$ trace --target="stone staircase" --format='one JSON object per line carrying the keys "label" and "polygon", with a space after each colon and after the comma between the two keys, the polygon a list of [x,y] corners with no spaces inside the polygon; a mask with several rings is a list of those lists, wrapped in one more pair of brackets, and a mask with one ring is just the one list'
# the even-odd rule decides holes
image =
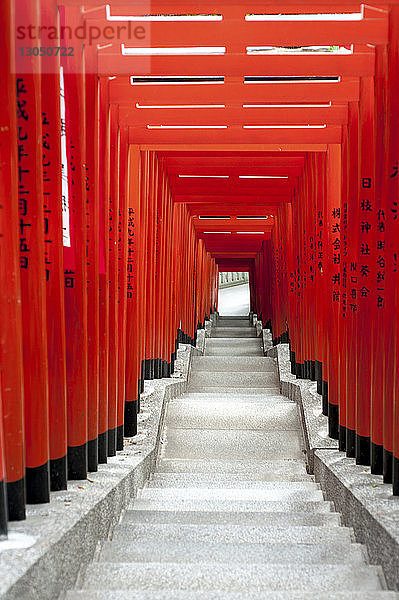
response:
{"label": "stone staircase", "polygon": [[246,318],[220,318],[212,336],[206,343],[206,356],[193,358],[191,378],[187,393],[168,404],[162,449],[157,468],[151,479],[131,505],[109,541],[105,542],[97,557],[81,575],[76,589],[67,593],[67,600],[309,600],[378,600],[398,598],[396,593],[387,591],[381,567],[369,565],[365,548],[354,541],[352,530],[340,525],[340,518],[306,470],[296,404],[280,395],[276,368],[272,359],[263,357],[260,340]]}

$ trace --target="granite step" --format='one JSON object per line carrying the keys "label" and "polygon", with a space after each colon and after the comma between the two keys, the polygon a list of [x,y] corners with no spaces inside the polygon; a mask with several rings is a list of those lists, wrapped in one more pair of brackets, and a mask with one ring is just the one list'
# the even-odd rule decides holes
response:
{"label": "granite step", "polygon": [[334,512],[310,512],[306,511],[286,512],[248,512],[238,512],[196,511],[140,510],[135,503],[125,512],[124,523],[130,522],[148,524],[158,523],[163,524],[170,524],[229,525],[272,526],[302,526],[333,527],[341,525],[341,519],[339,514]]}
{"label": "granite step", "polygon": [[229,372],[258,372],[267,373],[269,372],[276,373],[276,365],[273,359],[268,357],[217,357],[201,356],[201,357],[192,357],[191,368],[192,373],[205,371],[203,372],[211,373],[216,372],[220,373]]}
{"label": "granite step", "polygon": [[270,460],[221,460],[211,459],[207,460],[201,459],[167,459],[163,458],[158,461],[156,468],[156,473],[175,474],[190,474],[194,477],[211,475],[212,476],[219,475],[231,481],[242,478],[265,481],[296,481],[298,476],[302,480],[308,480],[309,476],[307,473],[304,461],[302,459]]}
{"label": "granite step", "polygon": [[382,589],[382,580],[381,571],[378,567],[370,566],[353,568],[353,564],[343,565],[324,565],[314,564],[310,565],[286,564],[282,565],[270,563],[263,565],[259,564],[243,565],[217,563],[211,562],[198,564],[189,562],[185,563],[142,563],[138,569],[132,569],[131,563],[93,563],[87,568],[82,588],[86,590],[148,590],[161,591],[178,589],[182,591],[203,591],[238,592],[245,593],[245,599],[248,592],[303,590],[309,592],[338,592],[343,590],[364,591],[377,591]]}
{"label": "granite step", "polygon": [[[82,590],[68,591],[65,600],[310,600],[309,591],[279,591],[245,592],[245,596],[241,593],[214,590],[200,591],[195,591],[175,589],[163,590],[109,590],[105,591],[93,590]],[[399,594],[392,591],[335,591],[330,592],[311,590],[311,600],[399,600]]]}
{"label": "granite step", "polygon": [[170,523],[164,524],[153,524],[121,523],[114,528],[113,539],[121,546],[127,541],[151,541],[155,544],[162,540],[183,543],[190,542],[218,542],[239,544],[245,543],[267,544],[272,543],[291,543],[306,544],[342,542],[350,543],[353,539],[352,529],[340,526],[336,527],[298,526],[280,526],[215,525],[181,524]]}
{"label": "granite step", "polygon": [[99,561],[114,563],[122,562],[143,563],[147,562],[172,563],[185,563],[189,556],[190,562],[201,563],[208,563],[211,556],[214,563],[248,564],[264,563],[285,564],[293,563],[316,564],[351,564],[355,566],[365,566],[365,553],[362,545],[345,542],[332,542],[327,545],[322,543],[311,544],[270,542],[264,545],[253,543],[241,543],[238,550],[236,543],[225,543],[218,541],[199,542],[195,541],[173,542],[165,541],[161,539],[155,544],[151,541],[141,541],[127,542],[122,545],[110,541],[105,543],[99,557]]}
{"label": "granite step", "polygon": [[190,377],[188,387],[188,391],[193,388],[222,387],[234,387],[238,390],[242,388],[246,389],[267,388],[279,389],[279,381],[276,372],[234,372],[218,372],[192,371]]}

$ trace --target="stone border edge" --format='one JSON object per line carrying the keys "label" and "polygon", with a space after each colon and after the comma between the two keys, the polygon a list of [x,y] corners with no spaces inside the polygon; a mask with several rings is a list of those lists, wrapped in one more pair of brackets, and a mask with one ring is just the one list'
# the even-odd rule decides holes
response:
{"label": "stone border edge", "polygon": [[392,486],[383,483],[382,476],[371,474],[370,467],[356,465],[355,459],[349,458],[338,450],[338,442],[328,437],[328,421],[321,411],[321,397],[317,392],[317,385],[309,380],[296,379],[291,373],[288,344],[278,344],[277,346],[265,347],[265,354],[276,361],[279,373],[281,393],[297,403],[304,437],[309,472],[314,473],[315,479],[320,484],[327,499],[333,502],[336,510],[342,515],[343,524],[353,528],[357,541],[366,545],[371,563],[382,566],[389,589],[399,591],[399,498],[392,495]]}

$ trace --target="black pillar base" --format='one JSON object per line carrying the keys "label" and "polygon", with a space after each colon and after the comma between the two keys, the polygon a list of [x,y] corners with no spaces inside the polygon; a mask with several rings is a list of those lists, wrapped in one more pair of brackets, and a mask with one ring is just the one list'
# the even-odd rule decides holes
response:
{"label": "black pillar base", "polygon": [[67,458],[68,466],[68,479],[74,480],[83,479],[87,479],[87,466],[88,460],[87,445],[86,443],[79,446],[68,446]]}
{"label": "black pillar base", "polygon": [[294,351],[290,351],[291,372],[292,375],[296,375],[296,366],[295,353]]}
{"label": "black pillar base", "polygon": [[166,378],[170,377],[170,363],[169,363],[165,360],[163,360],[162,363],[162,377]]}
{"label": "black pillar base", "polygon": [[383,477],[384,483],[392,483],[393,477],[393,453],[384,449],[383,452]]}
{"label": "black pillar base", "polygon": [[326,416],[328,416],[328,382],[323,380],[322,383],[322,414]]}
{"label": "black pillar base", "polygon": [[4,478],[0,483],[0,536],[3,536],[7,535],[7,527],[8,515],[6,497],[6,484]]}
{"label": "black pillar base", "polygon": [[108,430],[108,444],[107,453],[109,457],[117,455],[116,454],[116,428],[114,428]]}
{"label": "black pillar base", "polygon": [[51,491],[59,491],[67,489],[67,455],[58,459],[50,460],[50,487]]}
{"label": "black pillar base", "polygon": [[13,482],[8,482],[6,486],[7,495],[7,499],[8,515],[9,520],[24,520],[26,517],[25,504],[26,500],[26,496],[25,479],[23,478]]}
{"label": "black pillar base", "polygon": [[147,380],[151,379],[151,359],[145,359],[144,362],[144,379],[148,379]]}
{"label": "black pillar base", "polygon": [[356,435],[355,431],[348,428],[346,428],[346,453],[347,457],[354,458],[355,458],[356,452]]}
{"label": "black pillar base", "polygon": [[393,467],[392,471],[393,475],[392,480],[393,478],[393,495],[398,496],[399,496],[399,459],[395,457],[393,457]]}
{"label": "black pillar base", "polygon": [[126,401],[124,408],[124,437],[134,437],[137,433],[137,401]]}
{"label": "black pillar base", "polygon": [[91,472],[96,472],[98,469],[98,438],[93,439],[95,440],[90,440],[87,445],[88,449],[88,471]]}
{"label": "black pillar base", "polygon": [[28,504],[33,504],[46,503],[50,501],[50,482],[49,463],[48,462],[38,467],[26,468],[26,499]]}
{"label": "black pillar base", "polygon": [[322,395],[322,380],[323,382],[322,373],[322,363],[316,359],[315,364],[315,380],[317,383],[317,393],[321,395]]}
{"label": "black pillar base", "polygon": [[356,464],[360,465],[369,466],[371,461],[371,449],[370,451],[371,442],[370,438],[356,434]]}
{"label": "black pillar base", "polygon": [[383,446],[375,444],[372,441],[371,446],[371,473],[381,475],[383,474]]}
{"label": "black pillar base", "polygon": [[108,432],[104,432],[104,433],[98,435],[98,463],[101,464],[105,464],[107,463],[107,459],[108,437]]}
{"label": "black pillar base", "polygon": [[154,368],[154,378],[157,379],[161,379],[162,377],[162,370],[161,359],[158,358],[153,360]]}
{"label": "black pillar base", "polygon": [[339,438],[339,406],[331,403],[328,403],[328,433],[330,438],[338,440]]}
{"label": "black pillar base", "polygon": [[310,363],[310,377],[311,381],[316,381],[316,374],[315,365],[315,361],[311,360]]}
{"label": "black pillar base", "polygon": [[116,430],[116,450],[118,451],[122,451],[124,447],[124,440],[123,442],[124,434],[124,429],[123,424],[122,426],[118,426]]}
{"label": "black pillar base", "polygon": [[299,379],[303,379],[304,365],[300,363],[296,362],[296,378]]}
{"label": "black pillar base", "polygon": [[[140,411],[140,402],[142,390],[141,389],[141,381],[139,381],[138,384],[138,390],[136,402],[137,404],[136,411],[137,415]],[[126,418],[125,421],[126,423]]]}
{"label": "black pillar base", "polygon": [[347,451],[346,450],[346,442],[347,430],[345,426],[339,425],[339,439],[338,437],[339,443],[339,450],[343,452]]}
{"label": "black pillar base", "polygon": [[140,393],[143,393],[144,391],[145,372],[145,362],[143,359],[141,362],[141,370],[140,389]]}

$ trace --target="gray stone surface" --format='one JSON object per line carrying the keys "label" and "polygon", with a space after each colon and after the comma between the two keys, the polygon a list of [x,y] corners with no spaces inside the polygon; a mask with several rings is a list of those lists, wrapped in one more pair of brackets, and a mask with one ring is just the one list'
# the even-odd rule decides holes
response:
{"label": "gray stone surface", "polygon": [[157,510],[159,511],[141,510],[133,503],[131,509],[125,512],[125,523],[131,521],[137,523],[159,523],[200,524],[243,525],[260,526],[258,525],[285,526],[307,526],[328,527],[341,525],[340,514],[331,512],[311,512],[307,510],[303,512],[298,511],[294,512],[265,512],[250,512],[228,511],[222,512],[212,511],[187,511],[181,510],[177,511]]}
{"label": "gray stone surface", "polygon": [[73,591],[68,593],[66,600],[307,600],[311,597],[312,600],[398,600],[399,596],[395,592],[383,591],[376,591],[368,592],[363,590],[358,592],[348,591],[343,592],[335,590],[329,593],[324,591],[312,590],[310,597],[309,591],[264,591],[260,592],[252,591],[241,593],[211,590],[203,591],[193,591],[174,589],[172,590],[153,590],[147,591],[143,590],[131,591],[90,591],[86,590],[80,591]]}
{"label": "gray stone surface", "polygon": [[146,382],[141,401],[142,411],[139,417],[139,434],[134,438],[125,440],[124,450],[108,460],[108,464],[100,465],[97,473],[90,473],[88,480],[68,482],[68,491],[51,492],[51,503],[27,507],[27,520],[19,522],[11,522],[9,529],[11,536],[19,536],[22,545],[25,539],[32,539],[33,544],[26,548],[7,549],[7,542],[0,541],[0,598],[6,600],[54,600],[62,590],[72,586],[82,565],[90,561],[100,539],[104,539],[117,523],[121,512],[144,484],[154,466],[158,447],[159,434],[163,420],[165,400],[173,396],[181,394],[186,388],[189,363],[192,351],[185,345],[181,345],[176,365],[180,378],[158,381]]}
{"label": "gray stone surface", "polygon": [[[236,349],[245,348],[252,348],[261,349],[261,342],[255,335],[250,338],[237,339],[228,335],[225,337],[212,337],[206,340],[206,354],[208,355],[208,349],[223,347],[229,352],[228,356],[235,356]],[[263,356],[262,351],[258,356]],[[231,332],[229,330],[227,333]]]}
{"label": "gray stone surface", "polygon": [[160,501],[158,500],[164,500],[168,503],[182,499],[233,501],[273,501],[277,502],[310,501],[314,502],[324,500],[322,492],[316,484],[312,482],[308,485],[305,483],[289,483],[285,486],[280,482],[271,482],[259,483],[242,487],[212,487],[208,488],[188,487],[152,487],[148,486],[139,492],[138,498]]}
{"label": "gray stone surface", "polygon": [[[253,346],[245,346],[238,348],[234,351],[234,356],[251,357],[259,356],[262,352],[260,345],[257,344]],[[209,346],[206,351],[208,356],[230,356],[230,352],[226,345],[222,345],[218,346]]]}
{"label": "gray stone surface", "polygon": [[356,465],[355,459],[347,458],[343,452],[319,450],[315,452],[315,476],[342,515],[344,522],[353,527],[358,540],[367,545],[369,556],[372,563],[379,564],[383,566],[388,585],[393,589],[399,589],[399,497],[392,496],[392,485],[383,484],[382,476],[370,474],[370,467]]}
{"label": "gray stone surface", "polygon": [[262,460],[288,458],[300,458],[302,455],[300,433],[296,431],[273,430],[269,432],[240,430],[230,431],[226,430],[176,429],[167,427],[166,432],[167,443],[162,448],[162,457],[189,459],[194,458],[207,458],[212,459],[216,458],[224,460],[256,458]]}
{"label": "gray stone surface", "polygon": [[291,482],[286,480],[271,482],[261,480],[262,474],[258,475],[256,480],[252,480],[248,475],[243,476],[224,473],[213,474],[195,473],[157,473],[153,474],[147,484],[147,489],[164,487],[169,488],[218,488],[225,489],[245,487],[247,489],[272,489],[309,490],[320,489],[320,486],[306,476],[306,480],[302,481]]}
{"label": "gray stone surface", "polygon": [[121,562],[134,562],[185,563],[188,555],[193,563],[208,562],[211,556],[213,562],[238,564],[265,563],[285,564],[290,563],[317,564],[353,564],[355,568],[363,563],[365,558],[363,546],[344,542],[314,543],[314,544],[274,541],[266,545],[255,543],[241,543],[238,549],[236,543],[224,543],[219,540],[202,542],[185,540],[180,544],[159,539],[155,545],[152,539],[145,541],[138,541],[128,542],[121,545],[106,541],[99,558],[100,561],[116,563]]}
{"label": "gray stone surface", "polygon": [[268,351],[268,355],[275,358],[279,373],[281,393],[297,403],[301,420],[307,456],[307,460],[310,472],[313,472],[314,460],[314,454],[317,449],[338,449],[338,442],[328,437],[328,420],[322,413],[322,398],[317,392],[317,387],[316,383],[306,380],[297,379],[290,371],[289,348],[288,344],[280,344]]}
{"label": "gray stone surface", "polygon": [[188,391],[195,388],[220,387],[233,387],[238,389],[259,388],[265,388],[272,387],[278,394],[278,380],[274,372],[261,373],[257,372],[219,372],[219,373],[199,371],[193,371],[191,375]]}
{"label": "gray stone surface", "polygon": [[283,481],[291,481],[298,477],[309,480],[303,459],[285,459],[267,460],[263,461],[255,459],[250,461],[240,460],[228,461],[230,460],[200,459],[183,460],[181,459],[162,459],[158,461],[157,468],[157,472],[162,473],[205,474],[223,474],[227,477],[244,477],[248,480]]}
{"label": "gray stone surface", "polygon": [[342,589],[371,591],[381,589],[380,576],[377,568],[357,566],[355,570],[352,565],[278,565],[270,563],[265,565],[254,564],[248,565],[216,564],[211,561],[197,565],[189,562],[185,564],[173,563],[142,563],[139,569],[133,569],[130,563],[109,564],[105,563],[92,564],[88,567],[83,585],[84,590],[107,589],[174,590],[212,590],[249,592],[253,591],[292,590],[313,590],[329,592]]}
{"label": "gray stone surface", "polygon": [[[269,388],[265,389],[261,388],[236,390],[236,388],[218,388],[217,391],[209,392],[192,391],[188,392],[184,395],[184,401],[188,401],[192,403],[199,401],[201,402],[211,400],[217,402],[223,402],[227,401],[231,403],[233,400],[236,404],[239,402],[254,403],[267,403],[270,407],[275,403],[284,403],[292,406],[294,402],[274,392]],[[233,389],[235,393],[227,391],[225,389]]]}
{"label": "gray stone surface", "polygon": [[163,540],[183,544],[188,541],[195,542],[205,542],[209,541],[239,544],[244,543],[268,544],[272,541],[278,543],[315,544],[335,542],[345,542],[349,544],[353,541],[351,529],[343,527],[283,526],[267,526],[223,525],[169,524],[131,524],[123,523],[115,527],[113,538],[121,546],[124,540],[135,541],[147,541],[152,540],[154,544]]}
{"label": "gray stone surface", "polygon": [[331,511],[332,507],[332,503],[326,502],[294,501],[290,502],[281,500],[280,502],[256,500],[249,501],[229,500],[209,500],[187,499],[176,499],[172,502],[166,502],[162,500],[136,499],[133,506],[140,510],[147,510],[192,511],[249,512],[255,512],[264,511],[265,513],[272,512],[321,512],[325,513]]}
{"label": "gray stone surface", "polygon": [[250,327],[239,327],[231,326],[227,327],[219,326],[212,332],[212,338],[240,338],[257,337],[256,330]]}
{"label": "gray stone surface", "polygon": [[205,401],[192,403],[185,400],[175,401],[168,404],[168,425],[173,428],[196,429],[200,428],[209,429],[252,430],[257,429],[267,431],[274,429],[281,429],[281,422],[286,423],[286,429],[298,429],[297,407],[293,403],[281,402],[271,403],[266,413],[264,409],[264,403],[230,402]]}
{"label": "gray stone surface", "polygon": [[220,393],[227,394],[236,398],[241,396],[243,392],[248,395],[257,395],[261,394],[266,395],[270,392],[275,395],[278,395],[279,389],[272,384],[267,385],[267,383],[265,387],[259,387],[253,388],[245,387],[237,388],[239,387],[215,386],[204,386],[191,384],[190,387],[189,392],[195,393],[210,394]]}
{"label": "gray stone surface", "polygon": [[216,357],[203,356],[199,357],[193,357],[192,364],[192,373],[196,371],[206,371],[207,373],[218,372],[244,372],[248,371],[253,372],[271,372],[275,373],[276,369],[273,359],[268,357],[236,357],[232,356],[224,357]]}

